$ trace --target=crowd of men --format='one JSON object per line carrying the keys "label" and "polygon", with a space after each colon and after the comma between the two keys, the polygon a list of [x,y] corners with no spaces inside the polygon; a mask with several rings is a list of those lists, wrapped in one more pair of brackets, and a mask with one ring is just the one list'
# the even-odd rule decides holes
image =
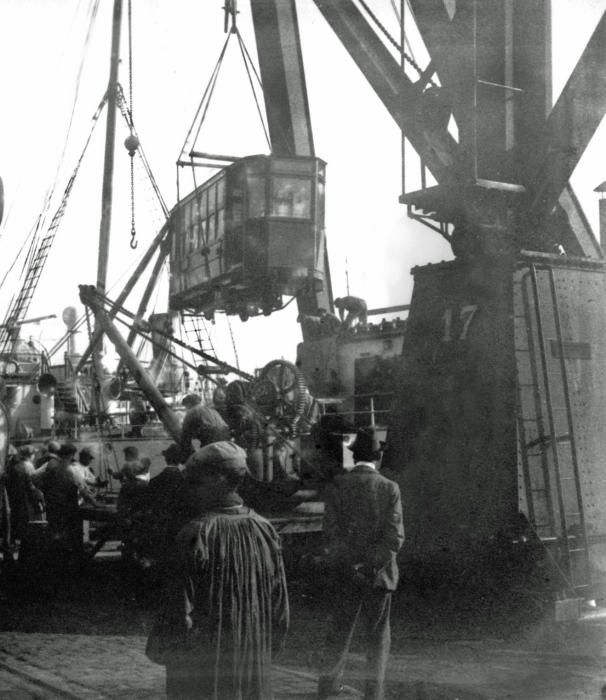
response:
{"label": "crowd of men", "polygon": [[[227,425],[215,409],[192,406],[183,424],[183,440],[164,451],[165,468],[150,480],[149,466],[133,446],[125,449],[123,466],[110,474],[121,482],[117,511],[127,527],[132,556],[149,557],[161,564],[160,610],[146,645],[149,659],[166,667],[166,689],[168,698],[205,698],[216,700],[272,699],[271,658],[284,644],[289,624],[289,601],[280,538],[270,521],[254,511],[242,497],[242,483],[251,478],[247,452],[232,439]],[[405,538],[399,487],[378,472],[381,450],[372,430],[359,430],[351,447],[355,464],[352,470],[336,469],[324,491],[325,513],[323,549],[307,561],[314,574],[322,576],[336,608],[320,671],[317,697],[327,698],[340,693],[347,654],[356,624],[364,624],[367,644],[367,675],[365,699],[382,700],[389,647],[391,594],[399,582],[396,556]],[[27,526],[45,513],[49,532],[71,554],[81,554],[82,541],[79,505],[97,503],[95,490],[103,485],[90,467],[93,456],[85,447],[79,453],[73,444],[49,441],[39,455],[27,444],[14,453],[9,470],[9,499],[13,505],[14,538],[27,538]]]}
{"label": "crowd of men", "polygon": [[3,540],[10,543],[25,542],[34,523],[47,523],[49,539],[62,544],[66,551],[78,552],[82,545],[81,526],[79,507],[84,501],[96,505],[95,490],[105,484],[91,471],[90,466],[94,456],[90,449],[84,447],[79,452],[75,445],[50,440],[38,451],[30,443],[17,448],[10,446],[6,469],[6,490],[10,515],[5,521]]}

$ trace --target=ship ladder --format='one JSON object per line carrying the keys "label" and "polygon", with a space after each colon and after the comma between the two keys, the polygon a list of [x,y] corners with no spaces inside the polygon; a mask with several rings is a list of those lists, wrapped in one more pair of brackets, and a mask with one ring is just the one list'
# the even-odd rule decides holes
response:
{"label": "ship ladder", "polygon": [[[198,315],[186,312],[181,312],[181,323],[185,336],[185,340],[187,344],[198,348],[209,355],[216,356],[214,346],[209,332],[206,323],[203,318]],[[199,372],[205,398],[209,403],[212,399],[212,392],[214,388],[214,382],[212,387],[208,386],[209,382],[205,378],[203,372]],[[193,360],[203,367],[214,367],[214,365],[208,361],[192,354]]]}
{"label": "ship ladder", "polygon": [[[517,284],[514,321],[516,333],[515,349],[518,379],[518,408],[517,415],[518,447],[525,488],[529,520],[541,540],[546,543],[555,539],[559,544],[557,565],[565,580],[567,591],[586,598],[592,586],[588,538],[586,529],[568,371],[565,358],[560,314],[553,271],[550,267],[539,268],[532,263],[527,273],[522,275]],[[547,355],[548,336],[553,357]]]}

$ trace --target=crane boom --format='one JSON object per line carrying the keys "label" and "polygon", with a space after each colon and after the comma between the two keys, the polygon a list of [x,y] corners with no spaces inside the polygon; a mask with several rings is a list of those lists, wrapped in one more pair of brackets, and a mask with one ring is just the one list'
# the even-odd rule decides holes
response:
{"label": "crane boom", "polygon": [[[272,150],[274,155],[295,156],[314,156],[315,152],[301,47],[295,0],[251,0],[252,14]],[[322,290],[310,290],[297,296],[299,315],[317,315],[320,310],[333,311],[333,299],[325,235],[319,249],[319,258],[316,267],[322,271],[324,282]]]}

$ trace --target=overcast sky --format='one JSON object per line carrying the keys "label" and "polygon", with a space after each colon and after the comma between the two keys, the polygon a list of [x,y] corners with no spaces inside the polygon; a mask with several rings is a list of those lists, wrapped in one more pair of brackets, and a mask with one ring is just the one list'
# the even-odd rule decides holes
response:
{"label": "overcast sky", "polygon": [[[450,258],[449,246],[437,235],[407,219],[405,208],[397,202],[401,189],[399,131],[310,0],[298,0],[300,25],[317,155],[328,162],[326,230],[335,296],[345,293],[345,262],[347,258],[351,293],[365,297],[370,307],[408,303],[412,288],[409,270],[415,265]],[[2,68],[2,128],[0,132],[0,172],[5,184],[5,219],[0,230],[0,280],[40,211],[47,188],[53,183],[69,120],[88,22],[89,0],[0,0],[0,64]],[[175,163],[198,102],[224,42],[222,0],[139,0],[133,3],[133,113],[142,143],[169,208],[176,202]],[[96,131],[29,316],[58,313],[69,304],[78,304],[77,284],[95,282],[102,166],[103,118]],[[231,49],[197,147],[206,151],[242,155],[267,151],[236,44]],[[136,194],[137,250],[129,248],[130,230],[128,155],[121,145],[127,133],[120,123],[116,161],[115,206],[112,235],[109,288],[133,266],[163,221],[147,184],[138,177]],[[57,179],[57,195],[62,191],[87,136],[91,117],[104,92],[108,76],[111,0],[102,0],[81,75],[78,99],[64,163]],[[559,92],[606,5],[606,0],[553,0],[554,61],[554,99]],[[279,356],[294,360],[295,344],[300,338],[294,305],[270,318],[234,324],[241,363],[247,371]],[[597,201],[592,189],[605,178],[606,137],[604,123],[574,175],[573,183],[593,225],[597,228]],[[251,54],[256,58],[247,1],[240,0],[239,25]],[[374,0],[372,5],[395,36],[399,32],[390,0]],[[226,326],[219,322],[215,333],[225,361],[235,361]],[[49,346],[61,332],[60,322],[30,329]],[[123,29],[121,83],[128,89],[127,25]],[[18,287],[14,274],[0,291],[2,309]],[[412,28],[410,38],[420,64],[427,62],[422,46]],[[192,189],[191,179],[183,172],[182,189]],[[159,290],[159,306],[166,289]]]}

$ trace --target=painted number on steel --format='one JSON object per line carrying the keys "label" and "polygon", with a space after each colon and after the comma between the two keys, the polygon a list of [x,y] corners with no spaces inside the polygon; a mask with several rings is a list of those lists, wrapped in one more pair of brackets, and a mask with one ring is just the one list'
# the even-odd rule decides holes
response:
{"label": "painted number on steel", "polygon": [[450,342],[456,339],[461,340],[466,339],[473,319],[478,309],[478,305],[466,305],[461,308],[456,321],[456,328],[453,328],[453,317],[457,318],[452,308],[447,308],[442,316],[443,328],[442,342]]}

